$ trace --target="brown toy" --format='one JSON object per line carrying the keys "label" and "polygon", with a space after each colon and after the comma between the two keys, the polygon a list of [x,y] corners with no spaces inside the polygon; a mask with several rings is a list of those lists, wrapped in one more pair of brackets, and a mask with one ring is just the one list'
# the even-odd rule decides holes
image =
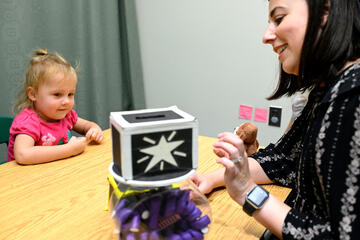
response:
{"label": "brown toy", "polygon": [[240,137],[244,143],[245,148],[245,152],[246,150],[248,156],[258,151],[259,143],[257,139],[257,133],[258,129],[256,125],[250,122],[246,122],[235,129],[234,133]]}

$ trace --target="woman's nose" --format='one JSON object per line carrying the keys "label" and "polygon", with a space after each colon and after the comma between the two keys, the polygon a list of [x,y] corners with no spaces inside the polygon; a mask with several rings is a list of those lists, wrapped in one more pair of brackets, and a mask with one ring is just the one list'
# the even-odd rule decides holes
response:
{"label": "woman's nose", "polygon": [[273,25],[269,24],[266,29],[263,35],[262,42],[265,44],[271,44],[271,41],[275,40],[276,36],[275,33],[275,29]]}

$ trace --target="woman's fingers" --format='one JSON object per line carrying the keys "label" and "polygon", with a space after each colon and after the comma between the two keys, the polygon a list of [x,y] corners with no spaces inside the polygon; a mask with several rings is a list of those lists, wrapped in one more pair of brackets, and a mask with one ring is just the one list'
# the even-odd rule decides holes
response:
{"label": "woman's fingers", "polygon": [[234,163],[230,160],[227,158],[219,158],[215,161],[220,164],[221,164],[228,170],[234,167]]}
{"label": "woman's fingers", "polygon": [[225,142],[229,143],[233,145],[239,149],[243,147],[243,141],[238,136],[233,134],[228,134],[230,135],[227,135],[221,138],[219,138],[219,142]]}
{"label": "woman's fingers", "polygon": [[231,135],[238,136],[233,134],[234,133],[228,132],[225,132],[218,134],[217,138],[219,139],[229,136],[233,136]]}
{"label": "woman's fingers", "polygon": [[230,157],[228,153],[224,150],[220,148],[215,147],[214,146],[213,151],[217,156],[221,158],[224,157],[228,158]]}
{"label": "woman's fingers", "polygon": [[[230,159],[237,159],[238,157],[238,156],[242,155],[243,147],[239,146],[236,146],[235,143],[234,143],[230,141],[224,141],[220,142],[215,142],[213,145],[215,151],[215,149],[220,152],[221,151],[225,152],[227,154],[219,155],[217,156],[221,157],[226,157]],[[238,144],[242,144],[241,142]]]}

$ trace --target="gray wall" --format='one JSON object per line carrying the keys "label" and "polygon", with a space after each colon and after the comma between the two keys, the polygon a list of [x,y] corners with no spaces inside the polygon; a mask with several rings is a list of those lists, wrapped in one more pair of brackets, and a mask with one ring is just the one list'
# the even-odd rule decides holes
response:
{"label": "gray wall", "polygon": [[[283,106],[282,128],[272,127],[264,123],[255,122],[259,128],[258,136],[261,146],[277,140],[284,131],[291,115],[291,108],[289,98],[270,102],[265,99],[273,90],[277,83],[278,65],[277,57],[272,51],[271,47],[262,44],[261,39],[267,23],[267,0],[242,1],[238,0],[136,0],[145,89],[147,108],[165,107],[175,105],[198,118],[199,122],[200,134],[214,137],[222,131],[228,131],[247,121],[238,118],[239,105],[244,104],[259,108],[267,108],[271,105]],[[5,146],[0,146],[0,153],[5,152]],[[1,106],[2,111],[9,106]]]}
{"label": "gray wall", "polygon": [[244,104],[259,108],[268,108],[272,105],[283,106],[281,128],[269,126],[265,123],[255,122],[259,129],[258,137],[261,145],[266,145],[270,142],[274,142],[283,134],[291,115],[291,107],[289,98],[269,102],[264,98],[269,96],[277,85],[278,63],[276,54],[272,52],[272,46],[262,44],[262,36],[267,24],[268,1],[262,0],[243,1],[233,0],[136,0],[137,13],[145,86],[145,97],[148,108],[166,107],[172,105],[176,105],[183,110],[197,117],[199,121],[200,134],[214,137],[222,131],[229,131],[248,120],[238,118],[239,105]]}

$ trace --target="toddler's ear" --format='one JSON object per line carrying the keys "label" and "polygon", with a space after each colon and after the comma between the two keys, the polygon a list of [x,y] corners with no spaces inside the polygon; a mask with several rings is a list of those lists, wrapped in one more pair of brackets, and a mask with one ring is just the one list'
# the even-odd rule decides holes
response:
{"label": "toddler's ear", "polygon": [[27,94],[28,98],[32,101],[35,101],[36,99],[36,92],[34,88],[32,87],[28,87],[27,90]]}

